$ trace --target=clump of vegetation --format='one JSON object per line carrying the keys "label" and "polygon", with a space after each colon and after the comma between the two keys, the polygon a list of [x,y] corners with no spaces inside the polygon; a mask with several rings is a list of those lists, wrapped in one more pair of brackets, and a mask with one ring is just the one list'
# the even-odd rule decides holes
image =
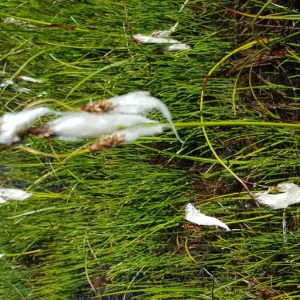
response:
{"label": "clump of vegetation", "polygon": [[[95,1],[36,1],[21,5],[15,1],[0,4],[1,32],[1,114],[20,111],[34,103],[47,104],[52,111],[66,110],[137,90],[147,91],[167,105],[184,144],[180,144],[172,132],[140,139],[132,144],[93,154],[83,151],[96,141],[91,139],[78,142],[40,139],[30,135],[23,144],[2,151],[0,168],[3,183],[6,187],[22,189],[34,194],[28,199],[0,204],[1,229],[0,258],[0,299],[13,299],[243,299],[247,298],[280,299],[297,299],[299,278],[297,268],[299,245],[296,233],[299,229],[297,204],[283,211],[259,206],[250,196],[280,182],[299,182],[298,120],[299,78],[297,72],[299,65],[299,4],[295,1],[248,1],[196,1],[183,3],[176,1],[127,2]],[[131,36],[142,33],[146,36],[171,29],[178,23],[171,38],[191,47],[182,51],[162,51],[154,44],[138,44]],[[200,227],[183,220],[186,203],[195,203],[198,209],[228,225],[231,231],[213,227]],[[162,120],[161,115],[151,112],[151,119]],[[23,79],[38,78],[38,82]],[[22,137],[17,134],[15,138],[20,142]],[[46,114],[42,122],[49,121]],[[287,224],[282,232],[283,221]]]}

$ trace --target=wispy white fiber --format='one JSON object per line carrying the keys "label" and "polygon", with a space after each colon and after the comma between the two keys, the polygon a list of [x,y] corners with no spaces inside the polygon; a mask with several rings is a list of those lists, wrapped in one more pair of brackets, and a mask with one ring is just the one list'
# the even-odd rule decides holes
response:
{"label": "wispy white fiber", "polygon": [[186,44],[180,43],[178,44],[166,45],[160,48],[161,51],[168,52],[178,51],[189,50],[191,47],[188,45]]}
{"label": "wispy white fiber", "polygon": [[0,89],[5,88],[3,87],[7,87],[10,91],[15,92],[25,93],[29,93],[32,91],[28,88],[22,87],[18,87],[16,83],[14,81],[10,80],[7,80],[3,81],[0,85]]}
{"label": "wispy white fiber", "polygon": [[[5,87],[9,89],[10,91],[15,92],[25,93],[29,93],[32,91],[28,88],[22,87],[18,87],[18,86],[15,81],[9,80],[5,80],[1,83],[0,84],[0,89],[4,88]],[[26,76],[18,76],[16,79],[34,83],[43,83],[43,81],[32,77]]]}
{"label": "wispy white fiber", "polygon": [[300,202],[300,189],[296,184],[292,183],[280,183],[272,190],[276,190],[282,193],[276,194],[271,194],[269,193],[271,189],[267,190],[269,191],[254,194],[255,199],[261,204],[267,206],[268,206],[274,209],[279,209],[288,207],[290,205]]}
{"label": "wispy white fiber", "polygon": [[6,80],[1,83],[0,84],[0,89],[4,87],[8,87],[7,86],[15,84],[12,80]]}
{"label": "wispy white fiber", "polygon": [[[190,49],[190,46],[186,45],[175,39],[168,38],[176,29],[179,23],[180,22],[176,22],[174,26],[173,26],[168,30],[160,30],[152,32],[151,36],[140,34],[132,35],[132,39],[136,42],[137,42],[141,44],[168,44],[158,49],[165,52],[178,51],[186,50]],[[183,8],[185,4],[184,4],[181,9],[183,9]]]}
{"label": "wispy white fiber", "polygon": [[141,34],[135,34],[137,35],[132,35],[133,40],[139,43],[144,44],[173,44],[180,43],[179,41],[174,39],[168,38],[159,37],[143,35]]}
{"label": "wispy white fiber", "polygon": [[175,22],[177,23],[168,30],[158,31],[153,32],[151,35],[153,37],[166,37],[170,36],[173,32],[175,32],[176,29],[179,23],[180,22]]}
{"label": "wispy white fiber", "polygon": [[21,201],[26,199],[32,196],[32,193],[28,193],[22,190],[18,189],[6,188],[2,187],[1,189],[0,187],[0,203],[4,203],[10,200],[16,200]]}
{"label": "wispy white fiber", "polygon": [[25,93],[30,93],[31,91],[31,89],[23,87],[19,87],[15,85],[11,85],[13,86],[10,86],[10,90],[14,92]]}
{"label": "wispy white fiber", "polygon": [[43,116],[50,113],[53,113],[53,111],[46,107],[40,107],[28,110],[14,113],[5,113],[0,119],[0,144],[8,144],[21,141],[21,135],[24,133],[33,125],[34,121]]}
{"label": "wispy white fiber", "polygon": [[179,136],[175,127],[172,121],[171,113],[166,105],[158,99],[154,97],[150,96],[149,92],[143,91],[135,91],[126,94],[109,99],[113,106],[113,112],[119,113],[132,114],[141,114],[145,113],[154,109],[158,109],[162,113],[169,123],[177,138],[182,144],[183,142]]}
{"label": "wispy white fiber", "polygon": [[154,126],[145,126],[133,127],[122,130],[117,131],[116,134],[124,135],[125,136],[124,141],[126,143],[132,142],[137,140],[139,138],[145,136],[152,136],[163,132],[163,126],[161,125],[158,125]]}
{"label": "wispy white fiber", "polygon": [[37,27],[27,22],[21,21],[23,20],[16,19],[12,17],[8,17],[4,19],[3,22],[5,24],[7,24],[20,25],[18,26],[23,25],[29,27]]}
{"label": "wispy white fiber", "polygon": [[213,226],[218,226],[224,228],[228,231],[230,231],[229,227],[226,224],[214,217],[206,216],[207,215],[201,213],[200,210],[197,210],[192,203],[188,203],[186,206],[185,211],[185,219],[198,225]]}
{"label": "wispy white fiber", "polygon": [[69,112],[58,118],[48,123],[48,125],[54,134],[58,139],[70,141],[74,141],[83,139],[88,138],[98,138],[103,135],[109,134],[113,132],[121,127],[128,127],[138,125],[138,124],[157,123],[157,122],[146,117],[141,115],[138,115],[115,113],[112,112],[100,115],[88,113],[89,112]]}
{"label": "wispy white fiber", "polygon": [[23,80],[26,81],[34,83],[43,83],[43,81],[32,77],[26,76],[18,76],[18,78]]}
{"label": "wispy white fiber", "polygon": [[18,19],[16,19],[12,17],[8,17],[4,19],[3,22],[5,24],[12,24],[21,25],[25,23],[25,22],[22,21]]}

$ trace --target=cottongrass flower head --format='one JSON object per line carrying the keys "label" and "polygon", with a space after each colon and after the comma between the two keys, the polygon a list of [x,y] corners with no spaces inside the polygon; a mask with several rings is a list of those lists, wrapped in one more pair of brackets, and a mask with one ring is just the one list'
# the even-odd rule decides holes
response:
{"label": "cottongrass flower head", "polygon": [[15,200],[20,201],[24,200],[32,196],[32,193],[28,193],[22,190],[18,189],[7,188],[1,187],[0,190],[0,203],[5,203],[11,200]]}
{"label": "cottongrass flower head", "polygon": [[169,123],[178,140],[182,143],[184,143],[179,136],[175,127],[172,121],[171,113],[166,105],[160,100],[156,98],[151,96],[148,92],[144,91],[135,91],[123,95],[114,97],[109,99],[90,103],[82,107],[82,110],[89,112],[102,113],[109,111],[114,113],[129,114],[137,115],[141,114],[145,114],[155,109],[159,110],[162,113]]}
{"label": "cottongrass flower head", "polygon": [[185,219],[198,225],[213,226],[218,226],[224,228],[228,231],[230,231],[229,227],[224,223],[218,219],[214,217],[206,216],[207,215],[201,213],[200,210],[197,210],[192,203],[188,203],[186,206],[185,211]]}
{"label": "cottongrass flower head", "polygon": [[162,47],[161,47],[157,50],[164,52],[170,52],[179,51],[188,50],[192,48],[189,45],[181,43],[177,43],[179,44],[166,45]]}
{"label": "cottongrass flower head", "polygon": [[5,113],[0,119],[0,143],[8,145],[14,143],[21,141],[21,140],[31,126],[33,126],[34,121],[45,115],[50,113],[54,113],[52,110],[46,107],[37,107],[39,108],[30,109],[19,112],[13,113]]}
{"label": "cottongrass flower head", "polygon": [[[149,92],[141,91],[137,91],[111,98],[106,100],[90,103],[81,107],[81,111],[74,111],[56,112],[46,107],[41,107],[30,109],[15,113],[5,113],[0,119],[0,143],[10,146],[20,141],[29,134],[32,134],[42,138],[48,138],[53,137],[65,141],[78,141],[93,138],[101,139],[90,147],[90,151],[94,152],[100,149],[107,149],[122,144],[131,142],[136,140],[142,136],[152,136],[163,131],[163,125],[156,125],[158,122],[145,116],[145,114],[155,109],[159,110],[168,121],[178,140],[183,144],[172,121],[171,114],[167,106],[157,98],[150,96]],[[39,118],[50,113],[56,117],[44,125],[34,126],[34,122]],[[154,126],[143,126],[152,124]]]}
{"label": "cottongrass flower head", "polygon": [[94,114],[82,111],[83,112],[69,112],[48,123],[44,126],[31,129],[31,132],[42,137],[55,137],[58,139],[68,141],[76,141],[91,138],[98,138],[104,135],[109,134],[121,127],[128,127],[140,124],[147,124],[156,123],[156,121],[149,119],[145,116],[114,113],[110,112],[102,115]]}
{"label": "cottongrass flower head", "polygon": [[172,44],[181,43],[177,40],[165,37],[162,37],[150,36],[139,34],[135,34],[137,35],[132,35],[132,38],[135,42],[143,44]]}
{"label": "cottongrass flower head", "polygon": [[89,147],[90,152],[94,153],[95,152],[109,149],[117,146],[121,144],[129,143],[135,141],[139,138],[143,136],[152,136],[156,134],[164,132],[163,131],[163,126],[161,125],[157,125],[155,126],[143,126],[127,128],[123,130],[119,130],[111,134],[112,135],[105,136],[98,141],[93,144]]}
{"label": "cottongrass flower head", "polygon": [[[261,204],[270,207],[274,209],[280,209],[288,207],[290,205],[295,204],[300,202],[300,189],[296,184],[292,183],[280,183],[274,188],[270,189],[267,191],[254,194],[254,198]],[[268,193],[272,190],[274,190],[279,192],[281,193],[276,194],[272,194]]]}
{"label": "cottongrass flower head", "polygon": [[173,32],[175,32],[176,29],[179,24],[179,22],[176,22],[174,26],[173,26],[168,30],[162,30],[156,31],[151,34],[152,37],[166,37],[170,36]]}
{"label": "cottongrass flower head", "polygon": [[156,50],[158,50],[166,52],[174,51],[178,51],[187,50],[191,47],[186,44],[184,44],[177,40],[169,38],[169,37],[176,29],[179,23],[180,22],[176,22],[174,26],[173,26],[168,30],[160,30],[153,32],[150,36],[146,35],[140,34],[131,35],[132,40],[137,43],[144,44],[165,44],[167,45]]}
{"label": "cottongrass flower head", "polygon": [[43,80],[37,79],[32,77],[26,76],[18,76],[17,79],[20,79],[24,81],[35,83],[43,83]]}

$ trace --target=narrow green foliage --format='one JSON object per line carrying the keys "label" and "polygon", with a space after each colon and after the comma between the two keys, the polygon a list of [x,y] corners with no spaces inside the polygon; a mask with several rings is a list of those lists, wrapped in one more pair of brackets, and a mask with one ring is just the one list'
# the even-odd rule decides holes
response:
{"label": "narrow green foliage", "polygon": [[[18,87],[31,89],[29,93],[14,92],[10,87],[0,88],[1,114],[20,110],[36,101],[57,110],[77,110],[89,101],[103,99],[137,90],[146,90],[166,104],[185,144],[179,144],[170,130],[160,136],[141,139],[134,144],[91,155],[85,150],[93,140],[74,143],[28,137],[22,146],[2,150],[0,168],[3,185],[23,189],[33,193],[32,197],[24,201],[13,201],[0,205],[0,254],[7,254],[0,259],[0,299],[90,299],[94,297],[128,299],[262,299],[268,292],[278,299],[297,299],[299,280],[297,268],[300,257],[298,236],[299,209],[295,207],[276,211],[258,205],[245,191],[237,179],[251,190],[263,190],[280,182],[299,182],[299,126],[298,122],[299,78],[299,32],[294,25],[299,18],[294,7],[286,7],[286,1],[250,1],[246,11],[242,5],[232,8],[232,1],[189,1],[179,14],[183,1],[142,1],[115,2],[106,0],[82,1],[33,0],[28,2],[10,1],[0,4],[1,43],[0,50],[1,82],[13,79]],[[150,35],[153,31],[170,29],[178,20],[179,24],[172,37],[192,47],[187,51],[163,53],[154,45],[134,44],[130,34]],[[193,201],[205,214],[219,218],[231,228],[230,233],[215,227],[200,227],[184,221],[184,206]],[[19,80],[22,75],[41,79],[43,83],[32,83]],[[155,118],[166,121],[155,112]],[[281,229],[285,220],[286,230]]]}

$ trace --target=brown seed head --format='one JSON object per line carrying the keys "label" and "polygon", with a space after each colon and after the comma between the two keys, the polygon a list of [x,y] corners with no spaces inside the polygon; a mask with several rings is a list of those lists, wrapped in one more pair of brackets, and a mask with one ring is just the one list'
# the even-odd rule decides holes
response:
{"label": "brown seed head", "polygon": [[107,99],[105,100],[103,100],[95,102],[90,103],[83,106],[80,108],[84,111],[94,113],[104,113],[109,111],[113,109],[113,106],[111,102]]}
{"label": "brown seed head", "polygon": [[41,138],[47,138],[53,136],[54,136],[54,132],[52,130],[49,126],[40,126],[36,127],[32,127],[28,129],[28,133],[35,135]]}
{"label": "brown seed head", "polygon": [[92,153],[109,149],[115,147],[124,142],[125,136],[124,134],[113,133],[110,135],[106,136],[102,138],[98,141],[93,144],[89,147],[90,152]]}

